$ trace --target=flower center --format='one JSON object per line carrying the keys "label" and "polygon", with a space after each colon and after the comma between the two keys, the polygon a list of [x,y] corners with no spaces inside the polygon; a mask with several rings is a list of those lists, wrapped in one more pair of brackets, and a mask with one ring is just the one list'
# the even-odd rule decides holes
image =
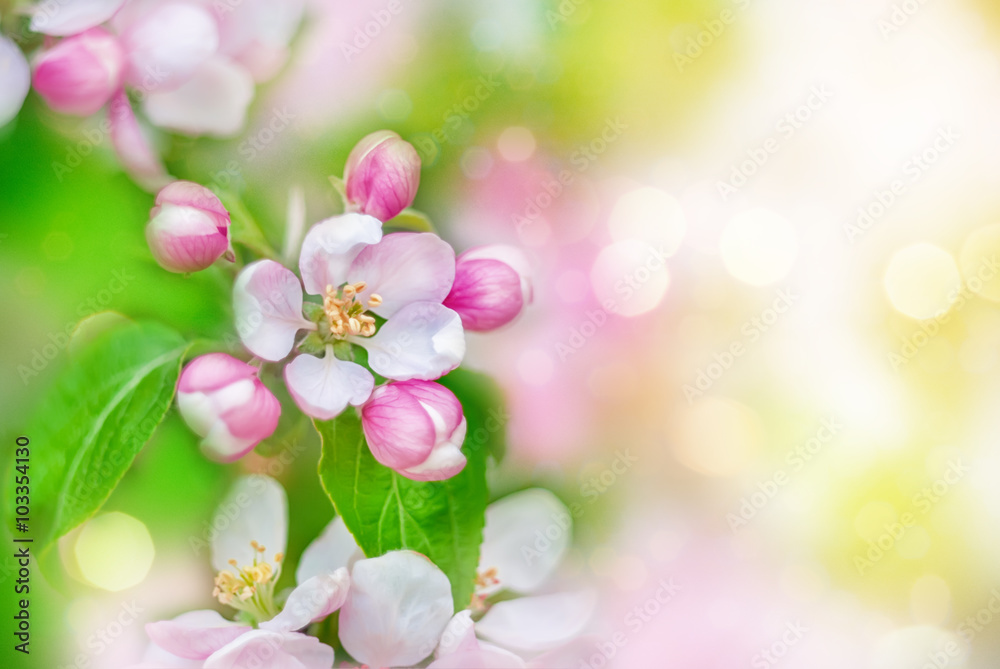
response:
{"label": "flower center", "polygon": [[215,577],[213,594],[221,603],[249,613],[259,621],[267,620],[277,615],[278,611],[274,601],[274,587],[280,575],[283,553],[274,554],[274,566],[262,558],[267,548],[252,540],[251,545],[254,550],[254,556],[252,565],[239,566],[236,560],[230,560],[229,564],[236,568],[236,572],[226,570],[221,572]]}
{"label": "flower center", "polygon": [[495,588],[500,582],[497,576],[498,571],[496,567],[490,568],[477,572],[475,583],[475,590],[470,603],[470,609],[475,612],[482,612],[486,610],[486,600],[494,592]]}
{"label": "flower center", "polygon": [[365,304],[357,296],[366,289],[366,283],[362,281],[354,284],[348,284],[338,289],[331,285],[326,286],[323,305],[328,324],[332,335],[339,338],[344,338],[349,335],[368,337],[374,335],[376,328],[376,320],[365,313],[367,309],[374,308],[382,304],[382,299],[378,294],[372,293]]}

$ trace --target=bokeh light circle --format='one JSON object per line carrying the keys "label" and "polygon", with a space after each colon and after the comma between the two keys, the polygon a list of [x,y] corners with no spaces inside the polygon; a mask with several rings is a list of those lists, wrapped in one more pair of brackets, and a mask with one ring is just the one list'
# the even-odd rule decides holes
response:
{"label": "bokeh light circle", "polygon": [[665,258],[655,247],[643,241],[631,239],[613,243],[600,251],[591,269],[591,282],[595,295],[604,309],[627,317],[636,316],[647,312],[658,306],[667,292],[670,280]]}
{"label": "bokeh light circle", "polygon": [[680,202],[674,197],[659,189],[651,187],[641,187],[628,192],[619,198],[611,212],[608,223],[609,231],[614,240],[639,239],[657,247],[667,257],[674,255],[682,242],[686,229],[686,221]]}
{"label": "bokeh light circle", "polygon": [[916,319],[928,319],[947,311],[960,292],[962,283],[961,276],[955,261],[947,251],[928,243],[919,243],[897,251],[890,261],[884,277],[884,287],[891,303],[899,312]]}
{"label": "bokeh light circle", "polygon": [[74,554],[81,574],[91,585],[113,592],[124,590],[143,581],[151,568],[155,554],[153,542],[148,530],[142,522],[131,516],[118,512],[111,512],[92,518],[81,530],[74,546]]}

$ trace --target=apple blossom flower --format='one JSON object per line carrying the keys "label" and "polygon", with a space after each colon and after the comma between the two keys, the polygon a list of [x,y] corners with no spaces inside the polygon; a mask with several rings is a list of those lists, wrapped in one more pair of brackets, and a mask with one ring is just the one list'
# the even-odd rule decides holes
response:
{"label": "apple blossom flower", "polygon": [[161,266],[171,272],[184,273],[205,269],[229,251],[228,259],[233,260],[229,239],[230,215],[216,195],[203,186],[188,181],[175,181],[164,188],[158,193],[146,231],[147,240],[154,257]]}
{"label": "apple blossom flower", "polygon": [[450,584],[445,574],[426,557],[413,551],[390,551],[383,556],[357,561],[351,571],[351,587],[346,601],[340,611],[339,638],[344,647],[354,658],[371,667],[389,667],[412,666],[429,656],[454,612]]}
{"label": "apple blossom flower", "polygon": [[471,249],[459,255],[456,261],[456,274],[454,284],[444,303],[460,315],[465,329],[476,331],[489,331],[505,325],[515,319],[532,299],[529,263],[523,252],[515,247],[503,245],[491,245]]}
{"label": "apple blossom flower", "polygon": [[110,135],[112,145],[124,169],[137,184],[149,191],[156,191],[168,184],[171,180],[161,159],[135,115],[125,90],[121,90],[113,96],[109,111]]}
{"label": "apple blossom flower", "polygon": [[[312,558],[309,571],[301,568],[296,574],[298,586],[289,594],[280,612],[275,600],[274,587],[280,575],[287,538],[287,497],[281,485],[267,476],[253,475],[239,478],[216,513],[230,522],[211,539],[211,562],[217,573],[214,594],[221,603],[245,612],[259,624],[257,629],[227,620],[214,611],[204,610],[185,613],[172,620],[152,623],[145,627],[152,644],[140,668],[187,666],[216,669],[252,666],[261,669],[278,669],[291,666],[309,669],[330,669],[334,658],[334,650],[313,637],[297,632],[312,622],[321,620],[345,604],[351,586],[347,566],[331,564],[329,559]],[[321,537],[307,548],[307,553],[326,554],[325,545],[333,538],[346,543],[341,534],[328,527]],[[230,509],[239,509],[239,516],[232,518]]]}
{"label": "apple blossom flower", "polygon": [[178,383],[177,402],[181,415],[192,430],[202,437],[201,448],[211,458],[226,462],[240,458],[273,433],[277,425],[281,409],[279,402],[257,377],[258,370],[250,365],[222,353],[211,353],[197,358],[188,364],[182,372]]}
{"label": "apple blossom flower", "polygon": [[64,36],[77,34],[102,24],[109,19],[125,4],[126,0],[63,0],[59,2],[40,2],[35,6],[30,24],[31,31],[56,36]]}
{"label": "apple blossom flower", "polygon": [[444,480],[457,474],[466,466],[466,458],[461,449],[466,433],[467,425],[460,402],[450,390],[436,383],[417,380],[400,382],[391,382],[376,389],[369,400],[361,408],[362,425],[366,440],[376,460],[410,479],[421,481]]}
{"label": "apple blossom flower", "polygon": [[31,75],[29,66],[24,56],[16,44],[0,34],[0,127],[4,126],[18,114],[30,88]]}
{"label": "apple blossom flower", "polygon": [[420,158],[413,146],[388,129],[368,134],[351,150],[345,166],[344,177],[348,205],[351,210],[370,215],[382,221],[389,221],[412,203],[418,189],[420,173]]}
{"label": "apple blossom flower", "polygon": [[45,51],[34,62],[33,87],[52,109],[60,113],[85,116],[95,113],[103,107],[120,87],[124,62],[123,51],[117,39],[104,29],[95,28],[67,38]]}
{"label": "apple blossom flower", "polygon": [[[432,233],[395,233],[382,236],[381,223],[369,215],[349,213],[314,224],[304,239],[299,261],[302,282],[289,270],[273,260],[260,260],[245,267],[234,285],[234,306],[240,338],[250,351],[264,360],[279,361],[292,352],[299,330],[310,331],[300,345],[325,354],[321,358],[306,352],[298,355],[285,367],[284,378],[292,397],[303,412],[317,419],[332,419],[349,405],[360,406],[371,396],[375,381],[368,369],[348,359],[351,344],[366,349],[369,368],[389,380],[433,380],[458,367],[466,348],[460,317],[441,304],[454,279],[454,252],[448,244]],[[307,293],[324,297],[322,305],[309,302],[309,319],[303,315],[303,286]],[[381,324],[368,311],[385,320]]]}

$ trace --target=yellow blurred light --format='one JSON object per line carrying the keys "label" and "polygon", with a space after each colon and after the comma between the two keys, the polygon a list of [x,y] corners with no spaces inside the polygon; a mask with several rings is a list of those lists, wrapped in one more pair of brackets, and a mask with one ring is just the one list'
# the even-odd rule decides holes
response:
{"label": "yellow blurred light", "polygon": [[972,291],[983,297],[992,301],[1000,302],[1000,280],[996,275],[996,262],[1000,255],[1000,223],[978,229],[968,236],[959,254],[959,264],[966,283]]}
{"label": "yellow blurred light", "polygon": [[611,236],[615,241],[630,239],[639,239],[657,247],[667,257],[674,255],[679,247],[684,236],[686,228],[686,221],[679,200],[658,188],[643,187],[631,191],[621,196],[617,201],[609,217],[608,225]]}
{"label": "yellow blurred light", "polygon": [[591,282],[595,295],[605,309],[629,317],[643,314],[657,307],[665,295],[670,283],[669,274],[663,257],[658,249],[643,241],[631,239],[614,243],[602,249],[591,268]]}
{"label": "yellow blurred light", "polygon": [[925,624],[936,625],[944,623],[949,616],[951,605],[951,591],[947,583],[937,575],[931,574],[926,574],[915,581],[910,592],[910,609],[914,622]]}
{"label": "yellow blurred light", "polygon": [[112,512],[95,517],[82,528],[74,546],[74,554],[82,575],[90,584],[108,591],[117,592],[133,586],[143,581],[152,565],[155,554],[153,542],[148,530],[142,522],[124,513]]}
{"label": "yellow blurred light", "polygon": [[859,511],[855,518],[854,527],[859,537],[865,540],[874,541],[884,534],[888,532],[886,526],[893,524],[897,518],[897,512],[894,506],[887,502],[879,500],[870,502]]}
{"label": "yellow blurred light", "polygon": [[676,459],[685,466],[701,474],[723,477],[736,475],[758,454],[761,438],[761,430],[756,413],[742,404],[728,399],[707,397],[691,405],[684,405],[678,412],[671,426],[671,446]]}
{"label": "yellow blurred light", "polygon": [[896,542],[895,547],[898,554],[901,558],[909,560],[920,560],[926,556],[931,544],[931,539],[929,533],[921,526],[914,526],[906,529],[905,533]]}
{"label": "yellow blurred light", "polygon": [[533,134],[529,129],[519,126],[512,126],[505,129],[497,139],[497,148],[501,156],[509,162],[522,162],[529,159],[534,153],[536,146],[536,141]]}
{"label": "yellow blurred light", "polygon": [[892,306],[902,313],[916,319],[928,319],[945,312],[957,298],[962,286],[961,276],[954,260],[948,252],[928,243],[918,243],[896,252],[890,261],[884,277],[884,286]]}
{"label": "yellow blurred light", "polygon": [[722,260],[730,274],[741,281],[754,286],[770,285],[784,278],[792,268],[798,253],[798,244],[793,226],[783,217],[769,210],[759,208],[738,213],[727,225],[720,240],[720,249]]}

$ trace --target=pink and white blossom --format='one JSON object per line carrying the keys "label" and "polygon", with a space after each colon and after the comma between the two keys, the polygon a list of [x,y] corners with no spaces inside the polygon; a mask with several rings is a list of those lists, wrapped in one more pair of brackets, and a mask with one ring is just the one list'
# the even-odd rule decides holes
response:
{"label": "pink and white blossom", "polygon": [[461,449],[466,433],[467,425],[460,402],[451,391],[437,383],[416,380],[401,382],[392,382],[377,388],[370,399],[361,409],[362,425],[366,440],[375,459],[406,477],[420,481],[444,480],[457,474],[466,466],[466,458]]}
{"label": "pink and white blossom", "polygon": [[125,4],[126,0],[62,0],[58,2],[45,2],[37,3],[29,26],[32,31],[55,36],[64,36],[77,34],[101,24],[110,19]]}
{"label": "pink and white blossom", "polygon": [[456,263],[456,274],[454,284],[444,303],[459,314],[466,330],[481,331],[494,330],[514,320],[532,299],[529,262],[523,252],[515,247],[504,245],[491,245],[471,249],[458,256]]}
{"label": "pink and white blossom", "polygon": [[228,462],[240,458],[273,433],[277,425],[281,409],[279,402],[257,377],[258,369],[222,353],[211,353],[197,358],[187,365],[182,372],[178,385],[177,398],[178,407],[184,420],[195,433],[202,437],[201,448],[205,454],[213,459]]}
{"label": "pink and white blossom", "polygon": [[149,191],[156,191],[171,181],[160,157],[135,115],[126,93],[123,89],[113,96],[109,111],[110,135],[112,144],[125,170],[137,184]]}
{"label": "pink and white blossom", "polygon": [[372,667],[397,667],[412,666],[430,655],[453,614],[453,604],[450,584],[445,574],[426,557],[416,552],[403,550],[356,562],[351,571],[351,589],[340,612],[339,637],[345,649],[357,660]]}
{"label": "pink and white blossom", "polygon": [[348,203],[353,210],[373,216],[383,222],[393,218],[412,203],[419,185],[420,169],[420,158],[413,146],[389,130],[380,130],[365,137],[351,150],[344,171],[344,178]]}
{"label": "pink and white blossom", "polygon": [[[246,266],[234,285],[234,307],[240,339],[251,352],[266,360],[279,361],[292,352],[299,330],[311,331],[323,344],[323,357],[303,352],[284,368],[285,383],[300,409],[314,418],[331,419],[350,405],[359,406],[369,399],[375,383],[371,373],[359,364],[336,357],[334,344],[344,342],[366,348],[371,370],[391,380],[435,379],[458,367],[466,349],[460,316],[441,304],[454,279],[454,253],[448,244],[432,233],[394,233],[383,237],[379,220],[367,215],[349,212],[314,225],[305,236],[299,261],[302,283],[293,273],[273,260],[261,260]],[[303,315],[303,286],[308,294],[323,296],[323,305],[312,321]],[[369,312],[387,320],[379,327]]]}
{"label": "pink and white blossom", "polygon": [[31,75],[29,66],[24,56],[16,44],[0,34],[0,127],[4,126],[18,114],[30,88]]}
{"label": "pink and white blossom", "polygon": [[96,28],[68,37],[39,55],[34,64],[33,87],[53,110],[61,113],[82,116],[94,114],[108,102],[121,85],[124,62],[124,53],[117,39],[104,29]]}
{"label": "pink and white blossom", "polygon": [[230,250],[229,232],[230,216],[216,195],[204,187],[188,181],[176,181],[163,188],[158,194],[146,230],[146,236],[153,256],[162,267],[172,272],[183,273],[197,271],[207,268]]}

